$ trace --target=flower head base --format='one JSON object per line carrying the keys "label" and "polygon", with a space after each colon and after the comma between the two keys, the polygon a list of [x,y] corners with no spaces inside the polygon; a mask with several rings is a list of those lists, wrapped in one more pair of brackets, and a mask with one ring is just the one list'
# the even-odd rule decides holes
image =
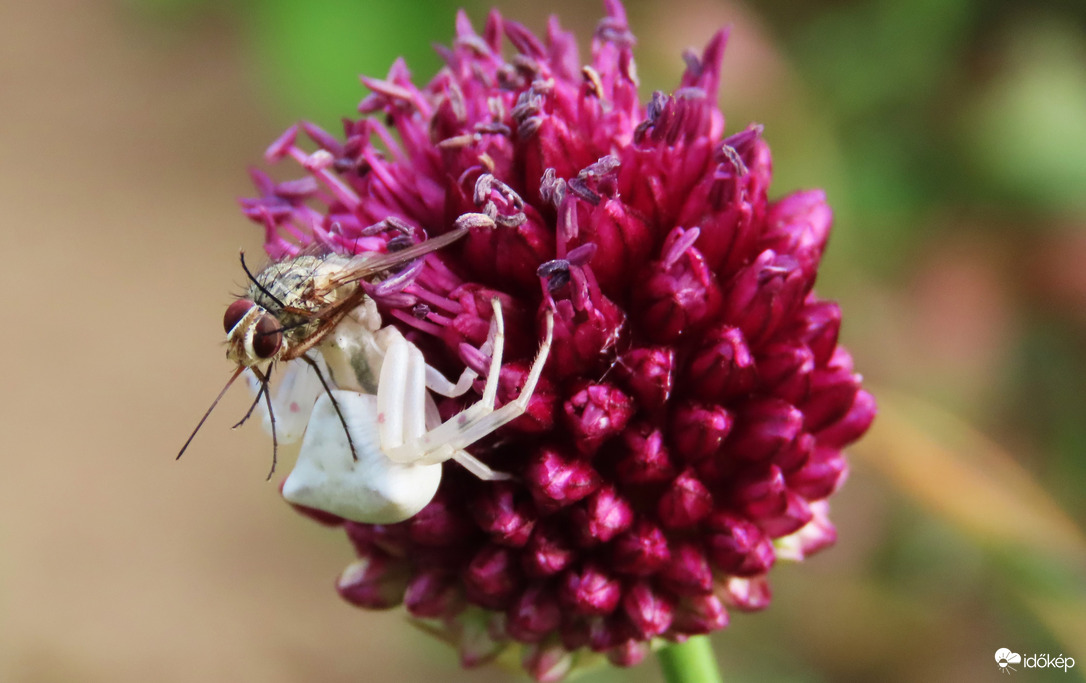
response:
{"label": "flower head base", "polygon": [[[431,255],[391,284],[368,284],[381,309],[438,368],[484,370],[492,298],[499,298],[508,330],[498,401],[517,396],[535,351],[545,311],[554,312],[554,346],[526,412],[471,452],[512,479],[485,483],[449,463],[435,500],[407,522],[385,526],[343,523],[360,559],[345,571],[337,586],[347,600],[367,608],[400,605],[458,644],[465,666],[486,662],[512,643],[522,643],[521,663],[538,680],[559,680],[583,651],[598,651],[620,666],[640,662],[653,638],[677,640],[727,627],[730,609],[759,610],[770,603],[768,573],[778,559],[800,559],[834,542],[825,502],[847,475],[842,449],[864,433],[876,412],[845,350],[837,345],[840,311],[811,292],[832,219],[822,191],[807,191],[768,201],[771,160],[759,125],[726,137],[716,95],[726,34],[718,33],[701,55],[688,54],[680,88],[641,105],[626,14],[617,0],[607,0],[588,66],[580,66],[573,37],[551,20],[544,40],[492,12],[480,36],[461,14],[453,47],[440,49],[447,67],[420,89],[398,61],[385,79],[362,79],[372,92],[358,107],[364,118],[344,122],[345,141],[308,124],[293,127],[267,150],[270,161],[291,156],[308,172],[301,180],[277,183],[254,171],[260,197],[243,201],[245,214],[265,227],[267,253],[278,259],[314,246],[346,253],[394,249],[398,233],[422,230],[434,237],[476,217],[497,225]],[[439,406],[444,416],[460,409],[452,398]],[[517,54],[503,58],[502,40],[509,40]],[[303,152],[300,131],[317,149]]]}

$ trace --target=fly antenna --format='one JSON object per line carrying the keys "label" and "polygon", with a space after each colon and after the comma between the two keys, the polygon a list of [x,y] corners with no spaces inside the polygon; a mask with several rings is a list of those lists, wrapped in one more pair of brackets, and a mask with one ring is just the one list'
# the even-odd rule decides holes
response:
{"label": "fly antenna", "polygon": [[258,281],[247,266],[245,259],[244,251],[239,252],[241,265],[249,280],[263,293],[278,304],[282,308],[286,308],[286,305],[269,291],[263,284]]}
{"label": "fly antenna", "polygon": [[358,459],[357,452],[351,434],[337,400],[332,392],[319,367],[315,361],[307,355],[303,355],[299,357],[304,360],[314,371],[329,397],[346,434],[353,458],[356,462]]}
{"label": "fly antenna", "polygon": [[239,366],[224,386],[205,413],[193,431],[180,450],[175,460],[180,458],[184,453],[213,410],[233,383],[241,374],[245,368],[243,366]]}

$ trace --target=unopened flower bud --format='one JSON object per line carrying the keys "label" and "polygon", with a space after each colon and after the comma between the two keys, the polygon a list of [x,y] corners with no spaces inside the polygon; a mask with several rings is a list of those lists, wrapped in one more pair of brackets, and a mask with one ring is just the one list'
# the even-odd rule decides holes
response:
{"label": "unopened flower bud", "polygon": [[779,538],[794,533],[806,525],[812,518],[812,513],[807,500],[797,493],[787,490],[785,494],[786,504],[785,510],[777,515],[763,518],[759,520],[759,525],[769,538]]}
{"label": "unopened flower bud", "polygon": [[867,431],[877,412],[877,407],[874,397],[868,392],[862,390],[857,392],[851,406],[846,414],[837,421],[827,426],[817,433],[819,443],[829,447],[841,448],[854,442]]}
{"label": "unopened flower bud", "polygon": [[749,265],[742,269],[733,281],[725,297],[726,320],[735,321],[749,343],[758,343],[772,336],[783,322],[791,316],[802,303],[813,282],[812,277],[806,273],[798,262],[790,256],[778,254],[771,250],[766,250]]}
{"label": "unopened flower bud", "polygon": [[623,380],[624,385],[642,408],[651,411],[662,407],[671,395],[674,379],[675,354],[673,349],[666,347],[644,347],[631,350],[620,357],[615,366],[617,372]]}
{"label": "unopened flower bud", "polygon": [[814,502],[810,506],[812,516],[811,520],[802,528],[794,534],[798,541],[802,557],[808,557],[834,544],[837,538],[837,533],[834,524],[828,519],[829,504],[824,500]]}
{"label": "unopened flower bud", "polygon": [[589,640],[588,645],[591,650],[595,652],[605,653],[614,648],[620,647],[635,636],[635,629],[623,612],[604,617],[596,617],[589,619]]}
{"label": "unopened flower bud", "polygon": [[560,525],[555,523],[536,525],[522,555],[522,565],[526,575],[534,577],[544,577],[556,574],[568,567],[576,557],[576,553],[562,531]]}
{"label": "unopened flower bud", "polygon": [[614,356],[616,344],[626,324],[626,317],[622,310],[600,291],[590,266],[571,266],[568,270],[569,284],[557,291],[569,297],[556,297],[553,302],[554,318],[553,367],[560,376],[567,376],[593,370]]}
{"label": "unopened flower bud", "polygon": [[662,634],[670,628],[672,620],[672,605],[670,601],[652,589],[651,585],[646,580],[639,580],[630,585],[623,594],[622,607],[626,615],[635,628],[641,639],[648,639]]}
{"label": "unopened flower bud", "polygon": [[597,565],[591,563],[577,570],[570,570],[563,575],[560,587],[560,597],[563,603],[578,614],[585,616],[599,616],[609,614],[615,610],[622,596],[621,582],[602,571]]}
{"label": "unopened flower bud", "polygon": [[714,513],[709,519],[707,525],[712,532],[708,538],[707,549],[708,556],[713,565],[725,574],[739,576],[751,576],[763,574],[773,565],[775,557],[771,541],[755,524],[730,513]]}
{"label": "unopened flower bud", "polygon": [[782,472],[778,466],[774,465],[765,472],[753,473],[736,482],[735,495],[737,501],[747,515],[752,518],[763,518],[774,517],[784,513],[787,507],[787,486]]}
{"label": "unopened flower bud", "polygon": [[820,500],[826,498],[839,487],[847,472],[847,465],[843,455],[839,450],[831,448],[816,448],[811,454],[806,464],[797,471],[787,476],[787,481],[789,488],[810,500]]}
{"label": "unopened flower bud", "polygon": [[521,663],[526,672],[534,679],[540,683],[554,683],[563,679],[569,672],[573,664],[573,655],[557,642],[545,644],[530,644],[524,648]]}
{"label": "unopened flower bud", "polygon": [[371,609],[386,609],[395,607],[402,603],[409,578],[409,566],[401,561],[377,553],[373,553],[368,556],[355,561],[346,568],[337,579],[336,587],[340,595],[347,601],[360,607]]}
{"label": "unopened flower bud", "polygon": [[832,211],[826,203],[824,190],[810,190],[789,195],[771,205],[766,217],[767,231],[763,245],[781,254],[788,254],[795,258],[805,270],[813,275],[816,271],[827,240],[832,222]]}
{"label": "unopened flower bud", "polygon": [[522,593],[510,606],[507,612],[507,630],[512,637],[521,642],[532,643],[538,642],[560,626],[561,614],[557,601],[550,591],[539,585],[534,585]]}
{"label": "unopened flower bud", "polygon": [[409,580],[404,598],[404,605],[412,616],[423,618],[438,618],[450,616],[457,613],[464,606],[460,592],[457,577],[440,570],[427,570],[416,574]]}
{"label": "unopened flower bud", "polygon": [[520,584],[520,579],[513,552],[506,548],[494,545],[486,545],[471,560],[464,571],[463,580],[467,598],[473,603],[489,609],[503,609],[509,604]]}
{"label": "unopened flower bud", "polygon": [[[631,210],[625,202],[605,197],[595,206],[572,198],[566,201],[575,201],[579,204],[576,218],[579,234],[576,243],[581,244],[590,242],[597,245],[598,251],[592,262],[592,269],[603,291],[611,294],[630,284],[635,275],[637,266],[645,263],[649,257],[649,251],[654,241],[652,228],[641,215]],[[619,169],[620,174],[627,169]]]}
{"label": "unopened flower bud", "polygon": [[670,558],[666,536],[661,529],[645,520],[640,520],[628,531],[616,537],[611,545],[611,560],[616,572],[639,576],[647,576],[656,573]]}
{"label": "unopened flower bud", "polygon": [[411,541],[420,545],[444,547],[461,544],[478,532],[463,515],[454,513],[455,506],[451,504],[450,500],[439,492],[438,496],[426,507],[406,523]]}
{"label": "unopened flower bud", "polygon": [[664,244],[660,260],[647,264],[643,279],[634,282],[633,295],[642,325],[652,340],[658,343],[674,342],[685,332],[695,329],[718,314],[722,301],[721,290],[712,271],[708,268],[702,255],[693,244],[700,232],[696,227],[686,231],[676,227],[669,235]]}
{"label": "unopened flower bud", "polygon": [[778,343],[767,346],[758,359],[758,371],[766,390],[775,396],[793,405],[797,405],[808,398],[811,388],[811,375],[815,368],[814,353],[804,345],[792,343]]}
{"label": "unopened flower bud", "polygon": [[736,327],[725,325],[716,327],[706,332],[688,366],[686,380],[695,396],[705,401],[721,401],[745,394],[754,387],[757,376],[754,359],[741,330]]}
{"label": "unopened flower bud", "polygon": [[806,345],[813,352],[816,366],[824,366],[829,363],[831,357],[837,346],[841,320],[841,310],[835,302],[819,300],[810,295],[789,326],[789,337],[794,338]]}
{"label": "unopened flower bud", "polygon": [[584,461],[572,459],[552,448],[544,448],[539,450],[530,462],[523,475],[526,483],[537,504],[544,509],[551,510],[566,506],[581,500],[595,491],[600,486],[600,478],[593,468]]}
{"label": "unopened flower bud", "polygon": [[516,493],[512,484],[499,484],[488,489],[470,506],[473,517],[483,531],[487,533],[495,543],[512,547],[521,547],[528,541],[535,523],[535,514],[530,504],[525,501],[517,502],[515,498]]}
{"label": "unopened flower bud", "polygon": [[367,555],[375,549],[396,558],[404,558],[411,544],[407,526],[403,524],[385,525],[366,525],[347,521],[344,525],[348,538],[354,546],[359,557]]}
{"label": "unopened flower bud", "polygon": [[689,635],[706,634],[728,627],[729,622],[729,616],[721,600],[713,594],[704,594],[687,597],[682,599],[675,605],[672,629]]}
{"label": "unopened flower bud", "polygon": [[563,406],[566,424],[573,435],[575,444],[582,453],[591,454],[607,439],[621,432],[634,412],[634,404],[628,396],[616,387],[603,383],[586,383],[574,392]]}
{"label": "unopened flower bud", "polygon": [[660,499],[657,510],[659,518],[666,528],[677,529],[690,528],[710,513],[713,507],[712,495],[691,469],[687,469],[674,480]]}
{"label": "unopened flower bud", "polygon": [[605,653],[609,662],[615,666],[624,667],[631,667],[640,664],[648,654],[650,650],[648,642],[631,638],[618,645],[608,649]]}
{"label": "unopened flower bud", "polygon": [[729,456],[748,462],[760,463],[770,461],[795,439],[800,435],[804,425],[804,414],[797,408],[779,399],[754,399],[746,405],[736,421],[736,425],[725,448]]}
{"label": "unopened flower bud", "polygon": [[677,473],[665,445],[662,431],[653,427],[648,423],[637,423],[627,427],[620,438],[618,447],[621,454],[616,466],[617,474],[620,481],[629,484],[641,484],[660,483],[671,480]]}
{"label": "unopened flower bud", "polygon": [[769,584],[764,575],[747,578],[736,576],[728,577],[717,589],[717,594],[724,603],[742,611],[751,612],[762,610],[769,605],[771,598],[771,590]]}
{"label": "unopened flower bud", "polygon": [[712,587],[713,576],[708,557],[700,545],[690,541],[685,541],[672,548],[670,561],[666,564],[660,574],[660,578],[664,586],[676,594],[682,596],[700,595],[708,592]]}
{"label": "unopened flower bud", "polygon": [[580,546],[585,547],[607,542],[630,527],[633,521],[633,512],[629,502],[617,494],[615,488],[607,486],[598,490],[575,508],[571,512],[572,531],[574,539]]}
{"label": "unopened flower bud", "polygon": [[810,397],[801,405],[804,411],[806,430],[817,432],[845,416],[853,404],[860,385],[860,378],[852,372],[851,358],[844,349],[838,348],[827,367],[815,370],[811,376]]}
{"label": "unopened flower bud", "polygon": [[722,406],[710,404],[683,403],[676,408],[672,417],[670,442],[674,453],[687,463],[697,463],[716,454],[731,431],[734,423],[733,416]]}
{"label": "unopened flower bud", "polygon": [[[540,378],[523,414],[509,424],[509,429],[516,430],[530,434],[544,434],[553,428],[558,398],[554,386],[546,376]],[[498,397],[502,405],[510,402],[520,396],[530,371],[530,365],[524,361],[503,364],[500,375]]]}

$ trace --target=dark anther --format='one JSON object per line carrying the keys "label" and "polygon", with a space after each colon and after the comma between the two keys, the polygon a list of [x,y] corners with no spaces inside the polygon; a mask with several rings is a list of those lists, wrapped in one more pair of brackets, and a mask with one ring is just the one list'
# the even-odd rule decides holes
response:
{"label": "dark anther", "polygon": [[654,91],[647,107],[646,121],[650,123],[654,123],[666,106],[670,97],[661,91]]}
{"label": "dark anther", "polygon": [[475,125],[475,132],[482,134],[493,134],[507,136],[511,134],[510,127],[500,122],[490,122],[488,123],[479,123]]}
{"label": "dark anther", "polygon": [[601,157],[595,162],[587,166],[579,172],[579,177],[602,177],[613,173],[621,164],[617,156],[613,155],[606,155]]}
{"label": "dark anther", "polygon": [[399,235],[387,241],[387,248],[390,253],[394,252],[401,251],[413,245],[414,243],[412,239],[406,235]]}
{"label": "dark anther", "polygon": [[594,206],[600,204],[602,197],[590,188],[589,188],[584,178],[579,176],[569,180],[568,183],[569,190],[574,194]]}
{"label": "dark anther", "polygon": [[391,216],[373,225],[366,227],[361,231],[363,236],[370,236],[378,234],[387,230],[395,231],[409,237],[413,236],[415,232],[415,228],[405,221],[397,217]]}
{"label": "dark anther", "polygon": [[512,228],[518,227],[527,221],[527,216],[523,211],[508,215],[504,215],[495,213],[493,217],[494,222],[501,226]]}
{"label": "dark anther", "polygon": [[424,303],[417,303],[412,309],[412,314],[416,319],[423,320],[427,318],[431,311],[430,307]]}
{"label": "dark anther", "polygon": [[737,149],[727,144],[722,144],[720,148],[720,156],[723,162],[730,162],[739,176],[743,176],[748,173],[748,169]]}
{"label": "dark anther", "polygon": [[565,198],[566,186],[566,180],[557,177],[556,172],[554,168],[546,168],[540,182],[539,192],[541,199],[545,202],[549,202],[557,208],[562,204]]}
{"label": "dark anther", "polygon": [[569,282],[571,277],[570,272],[571,263],[565,259],[555,259],[544,263],[538,267],[536,276],[547,279],[547,287],[549,292],[553,293],[559,290]]}

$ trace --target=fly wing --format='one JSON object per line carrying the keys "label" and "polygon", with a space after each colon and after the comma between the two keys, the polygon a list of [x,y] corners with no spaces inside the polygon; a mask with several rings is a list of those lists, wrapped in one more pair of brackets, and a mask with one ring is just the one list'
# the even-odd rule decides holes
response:
{"label": "fly wing", "polygon": [[403,263],[410,261],[440,249],[460,239],[468,233],[468,227],[455,229],[449,232],[398,251],[381,254],[369,253],[360,255],[350,260],[339,273],[328,280],[333,288],[371,276]]}

